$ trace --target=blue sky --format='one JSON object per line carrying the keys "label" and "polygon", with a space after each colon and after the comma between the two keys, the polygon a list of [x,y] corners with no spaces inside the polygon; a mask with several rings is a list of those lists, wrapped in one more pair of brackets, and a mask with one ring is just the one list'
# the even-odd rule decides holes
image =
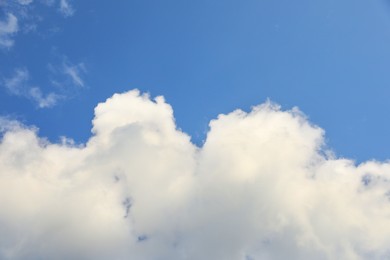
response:
{"label": "blue sky", "polygon": [[62,260],[153,259],[222,259],[226,260],[273,259],[347,259],[390,259],[390,123],[388,119],[390,108],[390,1],[344,0],[240,0],[155,1],[143,0],[92,1],[60,0],[0,0],[0,260],[56,259]]}
{"label": "blue sky", "polygon": [[[207,132],[209,121],[221,113],[227,113],[237,108],[249,111],[251,106],[262,103],[268,98],[287,109],[297,106],[308,116],[310,121],[326,130],[326,142],[339,155],[359,161],[373,158],[384,160],[390,157],[390,124],[387,119],[390,108],[390,7],[387,1],[339,0],[319,1],[304,0],[294,1],[281,0],[215,1],[115,1],[76,1],[38,0],[30,1],[2,0],[0,4],[0,115],[15,118],[27,124],[39,127],[41,135],[58,142],[60,136],[67,136],[83,143],[89,138],[94,106],[114,94],[137,88],[154,96],[163,95],[173,108],[178,127],[190,135],[195,143],[201,144]],[[18,75],[20,81],[11,81]]]}

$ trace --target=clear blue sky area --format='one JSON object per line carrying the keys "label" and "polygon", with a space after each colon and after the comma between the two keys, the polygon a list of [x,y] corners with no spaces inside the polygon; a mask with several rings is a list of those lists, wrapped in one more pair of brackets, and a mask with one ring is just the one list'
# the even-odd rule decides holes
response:
{"label": "clear blue sky area", "polygon": [[[361,161],[373,158],[383,160],[390,158],[390,6],[388,1],[346,0],[315,1],[311,0],[223,0],[218,1],[206,0],[189,1],[177,0],[151,1],[146,0],[84,1],[0,1],[0,44],[3,37],[3,46],[0,50],[0,115],[19,119],[28,125],[36,125],[40,130],[40,135],[55,141],[64,135],[83,143],[89,138],[94,107],[114,93],[137,88],[154,96],[163,94],[173,107],[178,127],[192,136],[193,141],[200,146],[206,135],[209,121],[221,113],[227,113],[237,108],[249,111],[250,107],[262,103],[268,98],[287,109],[297,106],[309,117],[310,121],[325,129],[328,144],[338,155]],[[38,87],[42,96],[55,92],[60,98],[43,108],[37,106],[38,95],[30,91]],[[12,80],[18,75],[24,79],[12,85]],[[11,15],[17,19],[17,28],[12,26]]]}

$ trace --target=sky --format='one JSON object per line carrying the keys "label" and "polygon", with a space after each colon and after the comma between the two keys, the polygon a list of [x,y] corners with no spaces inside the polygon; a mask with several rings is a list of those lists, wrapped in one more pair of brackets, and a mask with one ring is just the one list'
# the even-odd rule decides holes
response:
{"label": "sky", "polygon": [[[103,1],[61,1],[57,0],[11,1],[1,0],[0,76],[3,82],[0,91],[0,115],[15,117],[29,125],[38,125],[41,135],[55,142],[63,135],[83,144],[91,136],[90,129],[94,106],[114,94],[137,88],[154,96],[163,95],[174,108],[177,125],[192,137],[193,142],[200,146],[205,139],[209,121],[221,113],[227,113],[238,108],[246,110],[269,99],[288,109],[297,106],[316,124],[325,129],[327,142],[337,154],[360,162],[369,159],[385,160],[390,157],[388,132],[390,127],[386,120],[389,109],[390,55],[390,7],[387,1],[308,1],[230,1],[119,1],[114,4]],[[18,83],[26,86],[7,87],[7,80],[17,77],[29,77]],[[39,88],[36,94],[14,93],[18,87],[26,89]]]}
{"label": "sky", "polygon": [[387,259],[389,255],[390,146],[388,113],[390,109],[390,1],[338,0],[271,0],[126,1],[26,0],[0,0],[0,235],[0,259],[356,259]]}

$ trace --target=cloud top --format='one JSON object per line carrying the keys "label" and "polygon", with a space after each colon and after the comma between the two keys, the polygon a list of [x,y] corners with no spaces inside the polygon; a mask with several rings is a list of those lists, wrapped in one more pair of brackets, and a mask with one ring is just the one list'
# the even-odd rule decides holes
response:
{"label": "cloud top", "polygon": [[178,130],[175,124],[172,108],[160,96],[152,100],[148,95],[133,91],[115,95],[96,107],[93,123],[93,135],[85,145],[75,146],[72,142],[50,143],[37,135],[37,130],[6,119],[0,120],[4,126],[0,148],[0,259],[265,259],[386,259],[390,253],[390,183],[390,163],[368,162],[356,166],[351,160],[324,156],[324,131],[313,125],[296,109],[284,111],[270,102],[255,107],[248,113],[239,110],[220,116],[211,122],[206,141],[201,148],[192,144],[188,135]]}

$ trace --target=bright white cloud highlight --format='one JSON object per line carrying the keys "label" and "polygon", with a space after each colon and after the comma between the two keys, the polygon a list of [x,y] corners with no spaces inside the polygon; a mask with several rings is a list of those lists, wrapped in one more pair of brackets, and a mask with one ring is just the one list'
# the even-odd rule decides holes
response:
{"label": "bright white cloud highlight", "polygon": [[15,122],[0,121],[1,125],[6,124],[0,148],[0,259],[387,259],[390,255],[390,164],[371,161],[358,165],[347,159],[329,158],[324,155],[324,131],[310,123],[297,109],[282,112],[279,107],[269,102],[256,107],[249,113],[238,110],[226,115],[221,115],[210,123],[210,129],[203,147],[197,148],[190,142],[190,138],[176,128],[171,107],[160,96],[153,100],[136,90],[116,95],[96,107],[92,130],[94,134],[85,145],[77,147],[66,141],[59,144],[52,144],[37,136],[36,129],[25,127]]}
{"label": "bright white cloud highlight", "polygon": [[71,4],[70,4],[68,0],[60,0],[60,9],[59,9],[62,14],[66,17],[72,16],[73,15],[75,11]]}
{"label": "bright white cloud highlight", "polygon": [[29,82],[30,77],[27,69],[23,68],[18,68],[20,69],[15,69],[13,76],[10,77],[3,80],[3,84],[8,91],[9,94],[30,99],[40,108],[48,108],[54,106],[62,97],[57,94],[52,92],[46,95],[44,95],[39,87],[31,86]]}
{"label": "bright white cloud highlight", "polygon": [[0,21],[0,47],[3,48],[9,48],[13,46],[14,45],[14,41],[12,37],[18,30],[18,18],[11,13],[8,13],[6,19],[2,21]]}

